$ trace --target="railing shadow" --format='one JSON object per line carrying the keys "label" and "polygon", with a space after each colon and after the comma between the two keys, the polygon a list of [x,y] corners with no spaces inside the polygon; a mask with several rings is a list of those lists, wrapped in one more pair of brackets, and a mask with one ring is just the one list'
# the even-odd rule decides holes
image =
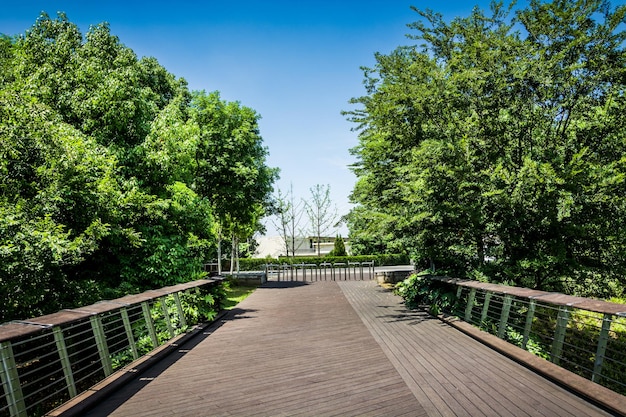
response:
{"label": "railing shadow", "polygon": [[268,281],[258,288],[273,289],[282,289],[295,288],[305,286],[310,284],[305,281],[297,281]]}
{"label": "railing shadow", "polygon": [[192,335],[173,350],[164,354],[126,383],[108,393],[102,394],[102,398],[98,398],[86,413],[80,415],[87,417],[101,417],[110,415],[112,413],[151,382],[176,363],[226,323],[230,321],[251,318],[251,313],[258,311],[255,309],[234,308],[223,313],[215,320],[206,327],[197,333]]}
{"label": "railing shadow", "polygon": [[[389,314],[378,316],[376,317],[388,323],[395,322],[408,322],[409,325],[416,325],[428,321],[436,320],[440,322],[437,318],[428,313],[425,308],[413,309],[409,309],[399,303],[398,305],[379,305],[376,307],[380,308],[389,309]],[[393,293],[393,289],[382,287],[377,287],[376,290],[383,293]]]}

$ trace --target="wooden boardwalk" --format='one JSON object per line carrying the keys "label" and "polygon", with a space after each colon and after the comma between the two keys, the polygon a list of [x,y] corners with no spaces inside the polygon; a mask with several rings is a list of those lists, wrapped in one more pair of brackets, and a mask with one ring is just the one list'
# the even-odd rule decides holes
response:
{"label": "wooden boardwalk", "polygon": [[96,407],[88,416],[458,416],[604,416],[608,414],[438,320],[419,312],[407,311],[401,304],[401,300],[372,281],[324,281],[311,283],[293,282],[269,283],[257,290],[224,318]]}

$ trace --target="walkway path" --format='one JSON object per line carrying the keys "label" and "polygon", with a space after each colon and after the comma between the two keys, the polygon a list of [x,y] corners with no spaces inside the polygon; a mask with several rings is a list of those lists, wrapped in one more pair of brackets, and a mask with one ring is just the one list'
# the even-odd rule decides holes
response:
{"label": "walkway path", "polygon": [[168,358],[100,405],[88,416],[457,416],[603,416],[607,414],[447,325],[422,313],[406,311],[398,298],[372,281],[323,281],[306,284],[295,282],[269,283],[257,290],[221,321]]}

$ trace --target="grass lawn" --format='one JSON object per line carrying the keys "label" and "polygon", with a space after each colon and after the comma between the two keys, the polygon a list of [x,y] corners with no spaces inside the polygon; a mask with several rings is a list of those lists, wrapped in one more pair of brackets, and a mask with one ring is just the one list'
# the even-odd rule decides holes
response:
{"label": "grass lawn", "polygon": [[240,286],[232,284],[227,290],[227,296],[223,307],[227,310],[234,308],[236,305],[250,295],[257,287],[251,286]]}

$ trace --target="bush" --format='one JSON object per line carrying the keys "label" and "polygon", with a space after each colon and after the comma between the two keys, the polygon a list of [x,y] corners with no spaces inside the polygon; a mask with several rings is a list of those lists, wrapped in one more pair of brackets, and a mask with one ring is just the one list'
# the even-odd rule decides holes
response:
{"label": "bush", "polygon": [[326,256],[347,256],[347,253],[345,247],[343,238],[341,236],[337,236],[334,242],[334,246],[333,250]]}
{"label": "bush", "polygon": [[456,302],[456,295],[453,287],[443,282],[430,279],[430,271],[424,271],[424,272],[412,275],[396,285],[394,292],[403,298],[406,306],[412,309],[419,307],[421,305],[428,305],[428,309],[431,314],[437,315],[443,311],[451,311]]}

